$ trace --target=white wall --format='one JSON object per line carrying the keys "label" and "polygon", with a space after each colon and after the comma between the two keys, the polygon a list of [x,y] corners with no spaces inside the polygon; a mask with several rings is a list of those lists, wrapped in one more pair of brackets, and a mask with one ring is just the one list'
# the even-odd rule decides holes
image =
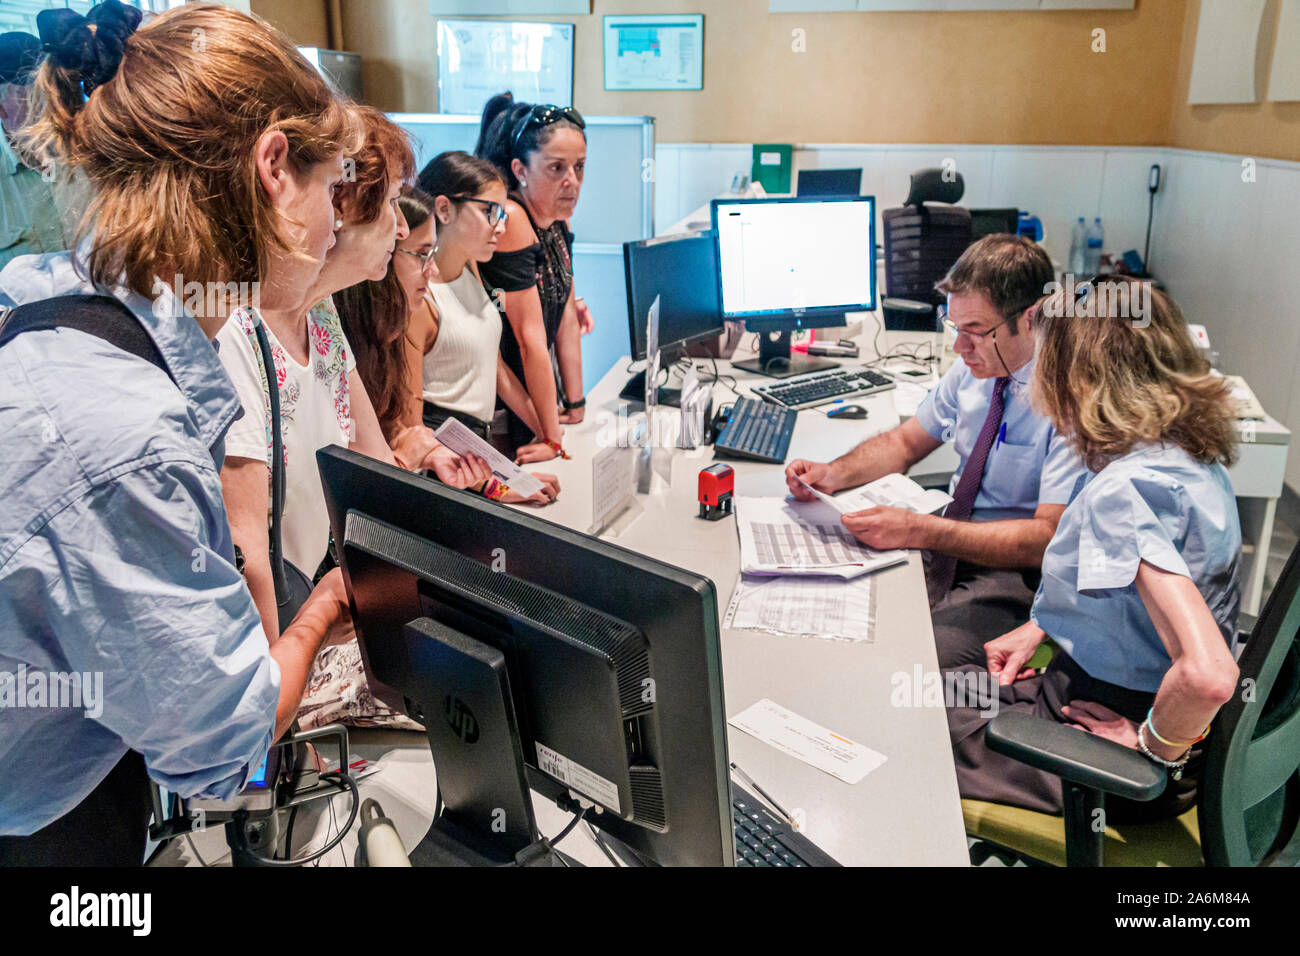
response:
{"label": "white wall", "polygon": [[[902,204],[912,171],[954,159],[967,185],[962,205],[974,208],[1012,206],[1037,214],[1044,222],[1046,249],[1059,264],[1067,262],[1072,224],[1078,216],[1103,217],[1107,251],[1143,250],[1147,216],[1148,167],[1159,162],[1165,178],[1156,200],[1151,250],[1151,264],[1190,321],[1206,325],[1224,372],[1244,374],[1269,413],[1300,434],[1300,300],[1290,288],[1300,281],[1300,163],[1261,159],[1255,163],[1255,182],[1243,182],[1242,157],[1176,149],[1132,147],[1084,147],[812,144],[795,148],[795,168],[863,167],[863,193],[876,196],[881,210]],[[660,232],[726,190],[735,171],[749,172],[752,156],[750,144],[660,144],[656,148],[655,223]],[[1300,490],[1300,453],[1288,458],[1287,483]]]}

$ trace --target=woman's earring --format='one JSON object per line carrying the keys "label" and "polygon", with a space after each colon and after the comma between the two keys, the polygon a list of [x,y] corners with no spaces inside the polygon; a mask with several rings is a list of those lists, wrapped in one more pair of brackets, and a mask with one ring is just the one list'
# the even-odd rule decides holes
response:
{"label": "woman's earring", "polygon": [[341,229],[343,225],[343,222],[341,218],[335,220],[334,225],[335,230]]}
{"label": "woman's earring", "polygon": [[526,182],[520,179],[519,184],[521,188],[526,188]]}

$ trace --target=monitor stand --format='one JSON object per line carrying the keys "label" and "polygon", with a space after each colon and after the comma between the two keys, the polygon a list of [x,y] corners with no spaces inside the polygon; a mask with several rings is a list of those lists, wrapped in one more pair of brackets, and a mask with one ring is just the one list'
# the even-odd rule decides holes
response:
{"label": "monitor stand", "polygon": [[[643,406],[645,398],[645,371],[643,370],[631,377],[620,393],[619,398],[625,402]],[[680,390],[661,385],[658,389],[658,402],[659,406],[680,407]]]}
{"label": "monitor stand", "polygon": [[826,370],[839,367],[840,363],[802,354],[791,355],[791,330],[785,329],[776,334],[766,331],[759,331],[759,354],[757,358],[732,363],[733,368],[781,379],[805,373]]}
{"label": "monitor stand", "polygon": [[444,801],[444,810],[408,857],[414,866],[562,866],[553,847],[537,833],[523,758],[520,735],[503,654],[496,648],[425,616],[405,625],[402,635],[406,653],[422,674],[430,675],[415,708],[425,728]]}

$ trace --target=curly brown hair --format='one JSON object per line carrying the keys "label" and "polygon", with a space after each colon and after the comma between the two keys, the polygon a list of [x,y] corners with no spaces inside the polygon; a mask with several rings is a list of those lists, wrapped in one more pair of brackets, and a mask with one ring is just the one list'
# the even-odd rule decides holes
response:
{"label": "curly brown hair", "polygon": [[1235,409],[1224,379],[1214,374],[1191,340],[1183,315],[1171,298],[1148,282],[1121,276],[1093,281],[1084,307],[1078,306],[1074,289],[1064,288],[1045,297],[1036,305],[1032,320],[1036,338],[1036,361],[1032,384],[1032,402],[1067,437],[1088,468],[1095,472],[1144,441],[1176,443],[1198,462],[1232,464],[1236,454]]}

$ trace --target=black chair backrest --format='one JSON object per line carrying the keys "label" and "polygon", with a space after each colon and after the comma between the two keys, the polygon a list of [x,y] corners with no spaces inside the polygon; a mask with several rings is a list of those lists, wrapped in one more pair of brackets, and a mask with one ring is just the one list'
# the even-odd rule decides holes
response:
{"label": "black chair backrest", "polygon": [[1295,836],[1300,815],[1300,545],[1292,552],[1241,655],[1238,693],[1219,711],[1210,734],[1198,800],[1198,822],[1205,863],[1214,866],[1268,865]]}

